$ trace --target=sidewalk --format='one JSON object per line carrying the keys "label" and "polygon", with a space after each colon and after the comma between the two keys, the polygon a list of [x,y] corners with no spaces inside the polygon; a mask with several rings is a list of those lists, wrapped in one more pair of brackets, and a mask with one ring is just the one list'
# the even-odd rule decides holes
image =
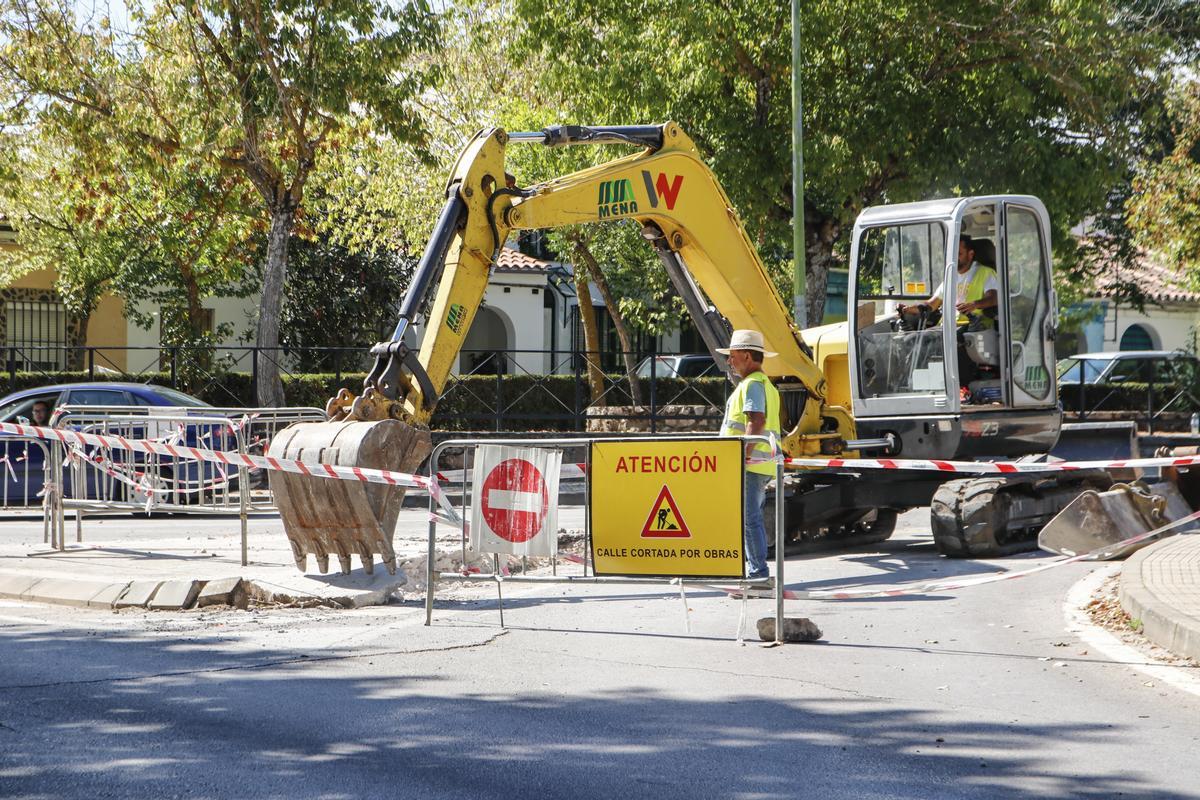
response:
{"label": "sidewalk", "polygon": [[[425,582],[428,527],[427,510],[402,510],[393,543],[399,569],[391,576],[377,558],[371,575],[363,570],[356,554],[350,575],[339,573],[336,558],[331,558],[330,573],[320,574],[311,555],[303,573],[296,566],[281,522],[277,516],[252,517],[249,522],[247,566],[241,565],[241,539],[237,517],[124,515],[84,518],[82,543],[75,543],[74,520],[66,520],[66,550],[57,552],[44,543],[41,518],[5,518],[0,525],[0,598],[62,604],[104,609],[141,608],[168,610],[215,604],[243,605],[249,600],[269,604],[314,604],[347,607],[385,604],[396,591],[422,592]],[[439,571],[455,570],[462,556],[458,529],[439,526],[437,546]],[[581,527],[582,512],[560,508],[560,525]],[[490,560],[478,564],[482,571],[490,571]]]}
{"label": "sidewalk", "polygon": [[1178,655],[1200,660],[1200,534],[1192,533],[1172,537],[1135,552],[1123,565],[1120,583],[1120,602],[1125,611],[1142,623],[1144,634],[1152,641]]}

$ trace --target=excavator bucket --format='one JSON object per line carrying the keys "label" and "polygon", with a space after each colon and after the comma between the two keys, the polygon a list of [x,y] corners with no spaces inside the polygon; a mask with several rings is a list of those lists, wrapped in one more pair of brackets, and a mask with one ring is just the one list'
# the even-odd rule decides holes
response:
{"label": "excavator bucket", "polygon": [[[337,556],[343,575],[351,572],[351,554],[358,554],[364,571],[372,574],[374,557],[377,553],[390,574],[397,571],[392,539],[405,488],[379,484],[315,477],[275,471],[270,473],[270,485],[299,569],[307,570],[307,555],[314,554],[320,573],[327,573],[330,554]],[[274,437],[267,455],[276,458],[364,468],[386,469],[410,473],[416,470],[432,450],[429,432],[395,420],[292,424]]]}
{"label": "excavator bucket", "polygon": [[[1043,527],[1038,537],[1039,549],[1070,556],[1086,553],[1113,545],[1187,516],[1193,511],[1173,483],[1163,482],[1149,487],[1139,484],[1117,484],[1107,491],[1086,490]],[[1123,558],[1152,542],[1152,538],[1133,544],[1115,548],[1103,554],[1100,560],[1114,560]]]}

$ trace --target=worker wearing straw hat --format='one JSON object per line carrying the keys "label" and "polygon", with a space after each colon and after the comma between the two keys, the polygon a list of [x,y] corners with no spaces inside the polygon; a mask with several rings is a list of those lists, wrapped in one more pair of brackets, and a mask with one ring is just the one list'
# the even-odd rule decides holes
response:
{"label": "worker wearing straw hat", "polygon": [[[741,328],[734,331],[728,348],[718,348],[717,352],[727,355],[730,370],[741,378],[727,402],[721,432],[722,436],[755,436],[780,435],[780,397],[777,389],[762,370],[763,359],[778,355],[766,349],[762,332]],[[770,445],[760,441],[748,441],[745,455],[756,462],[747,464],[744,481],[744,537],[749,579],[768,578],[766,531],[762,512],[767,484],[776,473]]]}

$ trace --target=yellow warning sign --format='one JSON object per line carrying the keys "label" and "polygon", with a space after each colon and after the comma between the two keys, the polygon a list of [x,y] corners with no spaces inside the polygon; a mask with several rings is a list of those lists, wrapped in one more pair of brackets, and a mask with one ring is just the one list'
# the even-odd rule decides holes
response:
{"label": "yellow warning sign", "polygon": [[739,439],[606,440],[591,443],[589,511],[593,562],[596,575],[636,575],[704,577],[744,577],[744,559],[742,537],[744,447]]}
{"label": "yellow warning sign", "polygon": [[684,522],[668,486],[664,485],[652,508],[650,515],[647,519],[641,534],[643,538],[690,538],[690,532]]}
{"label": "yellow warning sign", "polygon": [[905,283],[905,295],[924,295],[928,294],[925,282],[919,282],[909,281]]}

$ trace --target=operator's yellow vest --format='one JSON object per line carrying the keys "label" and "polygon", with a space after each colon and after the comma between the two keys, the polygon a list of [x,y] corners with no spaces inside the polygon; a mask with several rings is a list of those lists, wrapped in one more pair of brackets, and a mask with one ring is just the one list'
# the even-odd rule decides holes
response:
{"label": "operator's yellow vest", "polygon": [[[775,433],[777,438],[781,435],[780,412],[780,397],[778,391],[763,372],[757,371],[739,381],[728,401],[724,421],[720,432],[722,436],[744,436],[747,429],[747,417],[744,409],[747,391],[752,382],[762,383],[766,398],[766,425],[763,434]],[[746,465],[746,471],[775,476],[775,463],[769,462]],[[753,454],[757,458],[771,458],[771,448],[767,443],[755,441]]]}
{"label": "operator's yellow vest", "polygon": [[[994,269],[979,265],[967,287],[966,296],[958,301],[975,302],[983,298],[987,281],[996,274]],[[959,325],[965,325],[969,324],[968,316],[960,314],[955,322]],[[993,326],[995,322],[990,318],[983,315],[982,320],[983,327],[989,328]]]}

